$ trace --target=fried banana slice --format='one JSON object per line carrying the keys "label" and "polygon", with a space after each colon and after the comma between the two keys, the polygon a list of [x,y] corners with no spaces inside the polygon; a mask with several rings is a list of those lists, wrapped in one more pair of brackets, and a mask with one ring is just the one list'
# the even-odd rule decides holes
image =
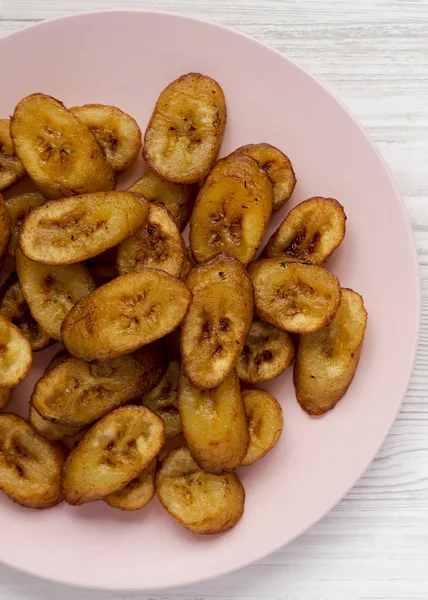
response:
{"label": "fried banana slice", "polygon": [[293,363],[295,353],[294,344],[289,334],[267,323],[258,320],[253,322],[247,335],[242,353],[239,358],[236,366],[237,374],[241,381],[253,384],[271,380],[276,378],[287,368]]}
{"label": "fried banana slice", "polygon": [[16,415],[4,413],[0,415],[0,489],[14,501],[26,507],[42,509],[56,504],[62,500],[60,489],[61,472],[65,456],[65,452],[61,445],[51,443],[42,437],[25,421]]}
{"label": "fried banana slice", "polygon": [[165,206],[173,216],[180,231],[184,229],[190,217],[198,189],[196,185],[183,185],[170,183],[161,179],[151,171],[148,171],[126,190],[142,195],[151,201],[156,202]]}
{"label": "fried banana slice", "polygon": [[4,408],[10,400],[13,392],[13,389],[9,388],[0,388],[0,410]]}
{"label": "fried banana slice", "polygon": [[225,254],[220,254],[192,269],[185,283],[193,293],[193,299],[188,312],[182,324],[181,343],[182,360],[186,374],[195,386],[202,389],[215,388],[230,374],[243,348],[245,339],[251,324],[254,308],[252,285],[245,269],[238,260]]}
{"label": "fried banana slice", "polygon": [[71,354],[84,360],[104,360],[117,357],[135,350],[144,345],[161,338],[176,328],[182,321],[188,309],[191,299],[191,293],[183,283],[161,271],[146,269],[139,272],[121,276],[102,286],[83,299],[76,303],[64,321],[62,328],[62,340]]}
{"label": "fried banana slice", "polygon": [[10,217],[11,223],[11,236],[8,248],[8,255],[14,258],[17,245],[18,247],[18,242],[21,225],[29,213],[34,209],[42,205],[46,199],[40,192],[29,192],[12,197],[6,200],[6,207]]}
{"label": "fried banana slice", "polygon": [[329,325],[340,305],[340,288],[338,278],[321,267],[299,261],[293,261],[282,258],[257,260],[249,266],[249,271],[254,287],[255,303],[258,314],[262,319],[279,328],[292,333],[309,334]]}
{"label": "fried banana slice", "polygon": [[277,148],[267,143],[261,143],[257,144],[249,144],[238,148],[236,152],[245,154],[254,158],[267,173],[272,183],[273,189],[273,210],[277,210],[283,206],[290,198],[294,190],[297,181],[295,175],[291,162],[287,156]]}
{"label": "fried banana slice", "polygon": [[237,476],[233,473],[216,475],[204,472],[196,463],[191,456],[188,448],[182,447],[170,452],[164,459],[156,477],[156,491],[160,501],[166,510],[182,525],[194,533],[206,534],[223,532],[233,527],[239,520],[243,514],[245,498],[245,491]]}
{"label": "fried banana slice", "polygon": [[84,431],[84,428],[68,427],[60,425],[48,420],[45,420],[30,404],[28,421],[35,431],[45,438],[52,441],[56,440],[58,441],[77,436]]}
{"label": "fried banana slice", "polygon": [[22,333],[19,328],[13,324],[4,316],[0,313],[0,387],[5,388],[14,388],[27,376],[32,364],[32,353],[30,343]]}
{"label": "fried banana slice", "polygon": [[[9,214],[7,210],[6,204],[4,200],[2,195],[0,193],[0,268],[2,267],[3,263],[8,247],[10,241],[11,233],[11,222]],[[1,177],[1,170],[0,175]]]}
{"label": "fried banana slice", "polygon": [[98,255],[102,252],[117,245],[123,240],[131,236],[146,222],[149,212],[149,203],[144,197],[128,192],[112,191],[89,194],[48,202],[31,212],[25,220],[22,226],[19,239],[20,248],[26,257],[39,263],[55,265],[74,264]]}
{"label": "fried banana slice", "polygon": [[42,418],[65,427],[85,427],[119,406],[136,399],[141,395],[151,390],[158,384],[166,369],[166,345],[160,341],[144,347],[132,354],[101,362],[97,361],[89,363],[73,357],[67,358],[48,370],[36,384],[31,399],[31,404]]}
{"label": "fried banana slice", "polygon": [[155,494],[155,479],[157,463],[156,457],[150,463],[137,477],[132,480],[122,489],[106,497],[104,501],[111,507],[126,511],[133,511],[142,509],[151,501]]}
{"label": "fried banana slice", "polygon": [[352,381],[358,364],[368,318],[362,297],[352,290],[341,288],[342,297],[340,306],[329,326],[309,335],[300,337],[297,355],[294,370],[294,382],[297,398],[302,408],[310,415],[321,415],[334,407],[346,392]]}
{"label": "fried banana slice", "polygon": [[218,83],[207,76],[197,73],[190,73],[180,77],[168,85],[159,96],[145,134],[143,156],[152,171],[162,179],[176,184],[189,184],[196,183],[208,174],[218,154],[226,122],[226,108],[224,94]]}
{"label": "fried banana slice", "polygon": [[61,326],[66,316],[78,300],[87,295],[95,289],[95,285],[86,267],[82,264],[59,266],[49,266],[40,264],[27,259],[17,248],[16,255],[16,265],[22,292],[34,318],[41,328],[52,338],[56,340],[61,340]]}
{"label": "fried banana slice", "polygon": [[184,435],[194,460],[207,472],[216,473],[228,472],[232,471],[242,463],[247,452],[249,441],[248,425],[243,401],[241,395],[239,380],[235,372],[231,373],[228,378],[215,389],[201,391],[194,387],[182,371],[179,382],[178,397],[179,412]]}
{"label": "fried banana slice", "polygon": [[282,410],[280,405],[276,399],[266,391],[259,389],[247,389],[242,391],[242,395],[248,420],[250,442],[249,443],[247,454],[242,462],[242,466],[247,466],[252,464],[264,456],[270,450],[274,447],[280,436],[283,425]]}
{"label": "fried banana slice", "polygon": [[180,273],[179,278],[182,281],[186,281],[186,280],[192,269],[192,264],[188,256],[188,253],[186,252],[184,259],[183,265]]}
{"label": "fried banana slice", "polygon": [[69,109],[93,134],[103,150],[107,161],[115,172],[119,172],[128,168],[136,159],[142,145],[140,128],[135,120],[128,114],[116,107],[102,104],[88,104],[81,106]]}
{"label": "fried banana slice", "polygon": [[314,197],[299,204],[291,210],[279,227],[269,240],[263,252],[264,257],[278,257],[282,256],[307,260],[314,264],[323,265],[343,240],[346,229],[346,216],[341,204],[334,199],[330,198]]}
{"label": "fried banana slice", "polygon": [[32,316],[28,305],[22,293],[20,284],[15,274],[12,274],[6,281],[0,290],[0,313],[9,319],[13,324],[17,326],[29,342],[33,351],[42,350],[53,342],[48,334],[42,329]]}
{"label": "fried banana slice", "polygon": [[0,191],[6,188],[20,179],[25,175],[25,170],[21,162],[16,154],[10,134],[10,119],[0,119]]}
{"label": "fried banana slice", "polygon": [[162,419],[145,407],[139,406],[125,406],[112,411],[95,424],[85,435],[66,460],[63,471],[62,489],[65,500],[70,504],[77,505],[102,499],[121,489],[140,474],[158,454],[164,442],[164,425]]}
{"label": "fried banana slice", "polygon": [[21,100],[16,107],[10,125],[10,131],[15,150],[26,171],[47,198],[51,199],[114,189],[115,184],[114,172],[107,161],[100,146],[88,128],[59,101],[43,94],[35,93]]}
{"label": "fried banana slice", "polygon": [[142,405],[146,406],[164,420],[165,426],[165,434],[167,438],[180,434],[182,430],[177,402],[178,382],[180,371],[180,362],[176,360],[170,362],[165,373],[157,386],[147,393],[141,399]]}
{"label": "fried banana slice", "polygon": [[273,195],[271,183],[266,173],[253,158],[240,153],[236,153],[218,161],[208,176],[198,195],[190,221],[190,245],[194,257],[199,263],[219,252],[225,252],[248,264],[253,258],[260,244],[271,216]]}
{"label": "fried banana slice", "polygon": [[164,271],[173,277],[179,278],[182,270],[186,254],[186,247],[173,217],[165,207],[156,203],[150,203],[147,220],[145,224],[137,230],[135,234],[119,244],[117,258],[117,267],[120,274],[125,274],[135,272],[147,267]]}

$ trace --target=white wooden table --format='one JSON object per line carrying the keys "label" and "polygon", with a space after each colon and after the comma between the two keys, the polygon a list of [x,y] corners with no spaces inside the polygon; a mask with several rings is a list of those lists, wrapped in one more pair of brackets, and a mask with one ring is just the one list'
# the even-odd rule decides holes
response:
{"label": "white wooden table", "polygon": [[[403,407],[387,440],[368,472],[342,502],[314,528],[290,545],[261,562],[231,575],[206,583],[152,595],[93,592],[50,584],[0,566],[0,600],[124,600],[128,598],[145,598],[169,600],[223,599],[286,600],[428,600],[428,167],[428,0],[218,0],[0,0],[0,36],[41,20],[80,11],[121,7],[167,10],[204,18],[232,27],[261,40],[287,54],[332,88],[367,128],[389,164],[404,198],[412,220],[422,269],[424,298],[421,339],[415,369]],[[37,551],[37,540],[29,539],[26,551]]]}

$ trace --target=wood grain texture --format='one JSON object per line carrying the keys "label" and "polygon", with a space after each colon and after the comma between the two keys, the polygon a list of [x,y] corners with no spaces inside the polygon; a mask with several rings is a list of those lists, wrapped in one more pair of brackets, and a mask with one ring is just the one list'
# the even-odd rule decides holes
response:
{"label": "wood grain texture", "polygon": [[[428,0],[233,0],[145,0],[73,0],[0,0],[0,36],[40,20],[80,11],[121,7],[167,10],[211,20],[232,27],[256,38],[285,53],[327,84],[348,106],[368,130],[390,167],[405,200],[414,228],[423,277],[423,316],[419,350],[414,372],[403,407],[388,438],[368,472],[340,504],[314,528],[279,552],[252,566],[226,577],[194,586],[169,591],[159,595],[121,594],[78,590],[50,584],[0,566],[0,600],[124,600],[143,597],[158,600],[234,599],[283,600],[428,600],[428,188],[426,163],[428,159]],[[36,542],[29,542],[28,552]]]}

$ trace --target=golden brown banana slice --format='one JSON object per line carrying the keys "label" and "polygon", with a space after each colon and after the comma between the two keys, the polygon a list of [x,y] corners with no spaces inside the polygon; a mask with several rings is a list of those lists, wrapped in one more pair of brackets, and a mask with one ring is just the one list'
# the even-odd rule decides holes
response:
{"label": "golden brown banana slice", "polygon": [[277,210],[287,202],[291,196],[294,190],[297,181],[295,175],[291,162],[287,156],[277,148],[267,143],[261,143],[257,144],[250,144],[240,147],[236,152],[243,153],[254,158],[267,173],[272,183],[273,189],[273,210]]}
{"label": "golden brown banana slice", "polygon": [[367,322],[367,314],[362,297],[351,289],[341,289],[342,298],[340,306],[329,326],[309,335],[300,337],[299,345],[294,370],[294,381],[297,398],[302,408],[310,415],[321,415],[333,408],[346,392],[353,379],[359,360]]}
{"label": "golden brown banana slice", "polygon": [[10,400],[12,395],[13,389],[9,388],[0,388],[0,410],[4,408]]}
{"label": "golden brown banana slice", "polygon": [[171,451],[163,460],[161,467],[156,476],[156,491],[160,501],[166,510],[182,525],[194,533],[206,534],[223,532],[233,527],[243,515],[245,496],[245,491],[237,476],[233,473],[216,475],[204,472],[196,463],[191,456],[187,448],[182,447]]}
{"label": "golden brown banana slice", "polygon": [[36,384],[31,399],[32,405],[44,419],[66,427],[83,427],[97,420],[115,408],[130,401],[151,390],[158,384],[166,369],[166,345],[160,341],[144,347],[132,354],[101,362],[97,361],[89,363],[73,357],[67,358],[48,370]]}
{"label": "golden brown banana slice", "polygon": [[128,168],[135,160],[141,148],[141,132],[137,123],[131,116],[116,107],[102,104],[88,104],[81,106],[69,109],[92,133],[102,148],[109,164],[115,172],[120,172]]}
{"label": "golden brown banana slice", "polygon": [[106,497],[104,500],[111,507],[126,511],[133,511],[142,509],[151,501],[155,494],[155,479],[157,463],[156,457],[136,478],[132,480],[122,489]]}
{"label": "golden brown banana slice", "polygon": [[267,452],[273,448],[280,436],[283,424],[282,411],[281,407],[277,400],[270,394],[266,391],[259,389],[247,389],[242,391],[242,395],[248,420],[249,432],[250,440],[247,453],[242,463],[243,466],[247,466],[255,462],[264,456]]}
{"label": "golden brown banana slice", "polygon": [[60,489],[61,472],[65,456],[65,449],[59,444],[51,443],[42,437],[25,421],[16,415],[4,413],[0,415],[0,489],[14,501],[24,506],[41,509],[54,505],[62,500]]}
{"label": "golden brown banana slice", "polygon": [[48,420],[45,420],[30,404],[28,421],[36,431],[38,433],[45,438],[49,440],[62,440],[76,436],[83,432],[85,428],[68,427],[60,425]]}
{"label": "golden brown banana slice", "polygon": [[196,185],[183,185],[170,183],[161,179],[151,171],[148,171],[126,190],[128,191],[140,194],[149,200],[164,205],[173,216],[180,231],[184,229],[190,217],[191,213],[198,190]]}
{"label": "golden brown banana slice", "polygon": [[237,259],[224,254],[220,254],[193,269],[185,282],[192,292],[193,299],[188,312],[182,324],[181,347],[184,370],[189,378],[196,387],[203,389],[217,387],[231,372],[243,348],[245,339],[253,317],[253,294],[251,282],[245,269]]}
{"label": "golden brown banana slice", "polygon": [[165,434],[167,438],[178,435],[182,430],[177,401],[178,382],[180,371],[180,362],[176,360],[170,362],[166,371],[162,378],[156,387],[155,387],[141,398],[142,405],[146,406],[162,418],[165,424]]}
{"label": "golden brown banana slice", "polygon": [[161,338],[176,328],[184,318],[191,300],[191,293],[183,283],[161,271],[146,269],[139,272],[121,276],[102,286],[80,301],[76,303],[62,325],[62,340],[70,353],[84,360],[104,360],[117,357],[135,350],[144,345]]}
{"label": "golden brown banana slice", "polygon": [[246,338],[243,350],[238,360],[236,367],[238,376],[242,381],[253,384],[271,380],[279,376],[285,369],[291,365],[294,359],[295,350],[293,341],[288,333],[262,321],[253,321]]}
{"label": "golden brown banana slice", "polygon": [[114,172],[107,161],[99,144],[86,126],[58,100],[37,92],[21,100],[16,107],[10,125],[10,131],[16,152],[26,171],[47,198],[57,198],[114,189],[115,184]]}
{"label": "golden brown banana slice", "polygon": [[190,73],[180,77],[168,85],[159,96],[145,134],[143,156],[146,162],[155,174],[164,180],[179,184],[191,184],[197,182],[207,175],[216,159],[220,146],[226,122],[226,108],[224,94],[218,83],[207,76],[197,73]]}
{"label": "golden brown banana slice", "polygon": [[12,197],[6,200],[6,205],[11,221],[11,236],[8,249],[9,256],[14,257],[16,248],[18,244],[18,240],[21,226],[28,214],[34,209],[42,205],[46,199],[40,192],[29,192]]}
{"label": "golden brown banana slice", "polygon": [[49,345],[52,341],[48,334],[42,329],[32,316],[28,305],[22,293],[20,284],[15,274],[12,274],[0,289],[0,313],[9,319],[13,324],[17,326],[29,342],[33,351],[41,350]]}
{"label": "golden brown banana slice", "polygon": [[217,473],[232,471],[242,463],[247,452],[249,441],[248,425],[241,393],[239,380],[235,372],[231,373],[228,378],[215,389],[201,391],[194,387],[182,371],[179,382],[178,399],[179,412],[184,435],[192,455],[201,468],[208,472]]}
{"label": "golden brown banana slice", "polygon": [[330,198],[315,197],[302,202],[292,209],[276,231],[271,237],[263,252],[263,256],[270,257],[276,257],[283,256],[303,259],[319,265],[323,265],[343,240],[346,229],[346,216],[341,204],[334,199]]}
{"label": "golden brown banana slice", "polygon": [[14,325],[4,316],[0,313],[0,387],[9,388],[14,388],[26,377],[31,367],[32,361],[32,353],[30,344],[19,328]]}
{"label": "golden brown banana slice", "polygon": [[10,134],[10,119],[0,119],[0,191],[14,183],[25,175],[25,170],[21,162],[16,154]]}
{"label": "golden brown banana slice", "polygon": [[284,258],[274,258],[255,261],[248,269],[254,286],[255,303],[258,314],[265,321],[288,332],[306,334],[314,332],[329,324],[333,318],[340,304],[340,286],[337,278],[322,267],[297,261],[291,261]]}
{"label": "golden brown banana slice", "polygon": [[102,252],[117,245],[123,240],[132,235],[146,222],[149,211],[149,203],[145,198],[129,192],[111,191],[84,195],[48,202],[31,212],[25,220],[22,226],[19,241],[22,252],[30,259],[45,264],[59,265],[76,263],[98,255]]}
{"label": "golden brown banana slice", "polygon": [[218,161],[210,173],[198,195],[190,222],[190,244],[195,260],[201,262],[219,252],[225,252],[234,256],[246,265],[252,260],[262,240],[272,212],[272,185],[267,175],[253,158],[240,153],[236,153]]}
{"label": "golden brown banana slice", "polygon": [[186,254],[186,247],[173,217],[165,207],[156,203],[150,203],[147,220],[145,224],[137,230],[133,236],[120,243],[117,256],[117,266],[120,274],[125,274],[135,272],[147,267],[164,271],[173,277],[179,278],[182,270]]}
{"label": "golden brown banana slice", "polygon": [[11,234],[11,223],[9,214],[4,200],[2,195],[0,193],[0,268],[2,267],[4,258],[6,254],[10,240]]}
{"label": "golden brown banana slice", "polygon": [[56,340],[61,340],[61,326],[66,316],[78,300],[87,295],[95,289],[95,285],[86,267],[82,264],[59,266],[49,266],[40,264],[27,259],[17,248],[16,255],[16,265],[22,292],[34,318],[41,328],[52,338]]}
{"label": "golden brown banana slice", "polygon": [[62,487],[65,500],[70,504],[77,505],[102,499],[121,489],[142,472],[158,454],[164,442],[164,425],[162,419],[145,407],[139,406],[125,406],[112,411],[95,424],[84,436],[77,446],[73,449],[64,465]]}

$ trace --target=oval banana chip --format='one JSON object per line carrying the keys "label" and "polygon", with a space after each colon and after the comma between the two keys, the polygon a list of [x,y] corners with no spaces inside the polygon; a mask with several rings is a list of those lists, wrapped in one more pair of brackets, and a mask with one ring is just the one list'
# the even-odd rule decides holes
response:
{"label": "oval banana chip", "polygon": [[341,293],[342,297],[340,306],[330,325],[312,334],[300,337],[294,370],[294,382],[297,398],[302,408],[310,415],[321,415],[334,407],[346,392],[353,379],[359,360],[368,317],[362,297],[353,290],[342,288]]}
{"label": "oval banana chip", "polygon": [[146,406],[164,420],[165,426],[165,434],[167,438],[180,434],[182,430],[177,401],[178,385],[180,370],[180,362],[176,360],[170,362],[166,371],[156,387],[155,387],[141,398],[142,405]]}
{"label": "oval banana chip", "polygon": [[157,463],[156,457],[136,478],[132,480],[122,489],[106,497],[104,501],[111,507],[126,511],[133,511],[142,509],[151,501],[155,494],[155,479]]}
{"label": "oval banana chip", "polygon": [[13,389],[9,388],[0,388],[0,410],[4,408],[10,400],[13,392]]}
{"label": "oval banana chip", "polygon": [[283,422],[281,406],[276,399],[266,391],[259,389],[246,389],[242,391],[242,395],[248,420],[249,434],[250,440],[247,453],[242,463],[242,466],[247,466],[252,464],[264,456],[268,451],[272,449],[278,440],[282,431]]}
{"label": "oval banana chip", "polygon": [[0,119],[0,191],[6,188],[20,179],[25,175],[25,170],[15,151],[10,132],[10,119]]}
{"label": "oval banana chip", "polygon": [[36,93],[22,99],[16,107],[10,125],[10,132],[16,153],[29,176],[31,177],[46,197],[51,199],[113,189],[115,185],[114,173],[104,156],[102,149],[88,128],[59,101],[47,95]]}
{"label": "oval banana chip", "polygon": [[69,504],[78,505],[88,502],[99,500],[121,489],[140,474],[158,454],[164,442],[164,425],[162,420],[147,408],[140,406],[125,406],[112,411],[95,424],[84,436],[70,454],[64,465],[62,487],[64,498]]}
{"label": "oval banana chip", "polygon": [[0,193],[0,269],[3,264],[3,261],[7,251],[10,240],[11,234],[11,223],[9,214],[4,200],[2,195]]}
{"label": "oval banana chip", "polygon": [[48,202],[31,212],[22,225],[19,241],[21,250],[26,257],[42,264],[61,265],[77,263],[95,256],[106,250],[115,246],[132,235],[146,222],[149,211],[149,203],[145,198],[129,192],[111,191],[84,195]]}
{"label": "oval banana chip", "polygon": [[65,456],[65,449],[59,444],[51,443],[39,435],[28,423],[18,416],[4,413],[0,415],[0,489],[14,501],[24,506],[41,509],[46,508],[58,503],[62,500],[60,489],[61,472]]}
{"label": "oval banana chip", "polygon": [[27,376],[32,364],[32,353],[30,343],[17,327],[13,324],[4,316],[0,313],[0,387],[11,388],[15,387]]}
{"label": "oval banana chip", "polygon": [[49,440],[62,440],[74,437],[78,435],[84,431],[84,428],[68,427],[60,425],[45,419],[30,405],[28,420],[30,424],[35,430],[38,433],[43,437]]}
{"label": "oval banana chip", "polygon": [[168,85],[160,94],[146,131],[144,140],[143,157],[153,172],[162,179],[176,184],[189,184],[196,183],[208,174],[218,154],[226,122],[226,108],[224,94],[218,83],[209,77],[198,73],[190,73],[180,77]]}
{"label": "oval banana chip", "polygon": [[19,235],[21,226],[28,214],[34,209],[42,205],[46,200],[44,196],[39,192],[29,192],[12,197],[6,200],[6,207],[10,217],[11,223],[11,236],[8,248],[8,256],[15,257],[15,251],[18,245]]}
{"label": "oval banana chip", "polygon": [[264,257],[277,257],[282,256],[307,260],[314,264],[323,265],[343,240],[346,229],[346,216],[341,204],[334,199],[330,198],[315,197],[302,202],[292,209],[270,239],[263,252]]}
{"label": "oval banana chip", "polygon": [[187,448],[182,447],[171,451],[164,459],[156,477],[156,491],[160,501],[166,510],[182,525],[194,533],[207,534],[220,533],[233,527],[239,520],[243,514],[245,498],[245,491],[237,476],[233,473],[216,475],[204,472],[194,461]]}
{"label": "oval banana chip", "polygon": [[182,321],[188,309],[191,299],[191,293],[183,283],[161,271],[146,269],[139,272],[121,276],[102,286],[80,301],[76,303],[62,325],[62,336],[63,342],[71,354],[84,360],[103,360],[120,356],[158,339],[175,329]]}

